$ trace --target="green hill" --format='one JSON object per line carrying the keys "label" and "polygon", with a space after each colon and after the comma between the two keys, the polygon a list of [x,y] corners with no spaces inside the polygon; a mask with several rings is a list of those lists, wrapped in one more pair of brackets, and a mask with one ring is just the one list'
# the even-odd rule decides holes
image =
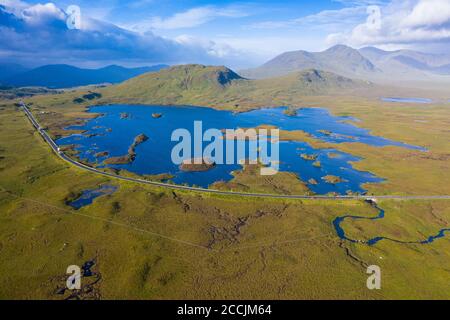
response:
{"label": "green hill", "polygon": [[103,98],[97,103],[116,103],[198,105],[234,108],[259,105],[263,106],[290,105],[303,96],[308,95],[343,94],[355,88],[366,87],[367,83],[350,79],[328,72],[313,69],[292,73],[283,77],[258,80],[245,79],[226,67],[195,65],[182,65],[169,68],[156,73],[147,73],[117,85],[102,89]]}
{"label": "green hill", "polygon": [[224,91],[228,87],[232,85],[234,81],[245,80],[232,71],[224,67],[211,67],[199,65],[182,65],[169,68],[156,73],[148,73],[131,79],[121,84],[109,88],[105,90],[105,96],[125,98],[141,102],[162,103],[173,103],[186,100],[200,95],[205,96]]}

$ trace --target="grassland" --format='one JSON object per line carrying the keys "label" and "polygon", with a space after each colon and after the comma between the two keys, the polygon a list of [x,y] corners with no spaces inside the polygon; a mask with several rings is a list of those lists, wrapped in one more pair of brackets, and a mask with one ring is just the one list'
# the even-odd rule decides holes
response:
{"label": "grassland", "polygon": [[232,172],[233,178],[229,182],[220,181],[213,184],[209,187],[219,190],[223,190],[247,192],[262,193],[269,193],[299,195],[306,195],[311,194],[311,192],[303,181],[302,182],[296,174],[289,172],[279,172],[274,175],[261,175],[260,173],[261,165],[245,164],[242,169]]}
{"label": "grassland", "polygon": [[[347,214],[372,217],[378,212],[366,203],[357,201],[308,201],[252,199],[167,190],[98,176],[70,166],[55,156],[11,101],[0,106],[0,236],[0,298],[36,298],[65,299],[69,293],[56,294],[57,289],[64,286],[66,266],[95,259],[94,271],[100,280],[91,286],[93,294],[82,294],[80,298],[126,298],[149,299],[176,298],[267,298],[283,299],[330,298],[335,299],[450,298],[448,287],[450,256],[450,240],[448,236],[427,245],[405,244],[382,240],[373,247],[342,241],[336,236],[332,223],[335,218]],[[91,91],[69,91],[62,95],[36,96],[26,100],[35,115],[54,137],[71,133],[62,129],[67,125],[80,123],[95,115],[84,112],[89,104],[118,103],[183,103],[242,111],[263,106],[327,107],[333,114],[352,116],[361,120],[353,124],[369,129],[373,134],[427,148],[427,152],[397,147],[373,147],[358,143],[329,144],[319,141],[300,131],[281,132],[281,139],[305,141],[317,148],[333,148],[359,156],[363,160],[353,163],[356,168],[371,172],[386,180],[382,183],[366,185],[369,193],[380,194],[437,195],[450,194],[450,106],[444,102],[427,105],[406,105],[379,102],[382,92],[377,89],[364,97],[353,95],[344,90],[337,96],[323,95],[319,86],[314,95],[303,95],[306,89],[297,87],[296,78],[278,80],[290,90],[280,91],[277,83],[255,84],[228,74],[229,83],[217,83],[208,71],[208,77],[197,83],[197,76],[180,88],[179,75],[154,97],[149,93],[139,101],[136,94],[159,84],[152,77],[151,86],[143,80],[126,98],[113,89],[125,91],[128,87],[112,87],[100,90],[102,95],[82,104],[73,101]],[[448,200],[420,201],[384,201],[378,203],[387,213],[382,220],[346,220],[342,225],[350,238],[365,240],[378,235],[404,241],[421,240],[450,225],[450,206]],[[283,193],[307,192],[305,185],[289,172],[267,181],[255,178],[253,166],[236,172],[233,182],[219,184],[217,188]],[[82,191],[102,184],[112,184],[119,188],[114,194],[98,198],[93,204],[76,211],[65,204]],[[378,264],[382,271],[382,291],[369,291],[366,287],[366,266]],[[163,93],[169,89],[181,95],[171,98]],[[245,95],[244,86],[256,88]]]}
{"label": "grassland", "polygon": [[[177,192],[100,177],[69,166],[56,157],[33,129],[21,112],[11,104],[0,107],[0,174],[1,178],[0,211],[0,298],[35,298],[64,299],[69,293],[57,294],[57,290],[64,286],[66,266],[95,259],[93,270],[98,281],[90,287],[91,293],[82,293],[79,298],[134,298],[141,299],[182,298],[336,298],[374,299],[391,298],[450,298],[448,287],[450,252],[450,240],[445,238],[428,245],[406,245],[383,241],[373,247],[342,242],[335,234],[331,223],[336,216],[348,213],[373,217],[377,212],[366,203],[354,201],[290,201],[240,198]],[[360,238],[381,235],[404,240],[421,238],[449,224],[450,212],[447,201],[384,201],[379,204],[387,211],[387,219],[378,221],[344,222],[349,237]],[[76,211],[66,205],[66,200],[81,191],[101,184],[112,184],[120,187],[114,194],[96,199],[93,204]],[[379,264],[383,273],[382,291],[367,291],[365,269],[368,264]],[[90,278],[82,278],[85,284],[93,282]]]}

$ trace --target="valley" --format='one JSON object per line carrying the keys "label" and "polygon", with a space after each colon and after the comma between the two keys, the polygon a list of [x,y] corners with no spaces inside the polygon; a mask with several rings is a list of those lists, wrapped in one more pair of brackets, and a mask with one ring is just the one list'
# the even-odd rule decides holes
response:
{"label": "valley", "polygon": [[[2,296],[21,298],[34,297],[57,299],[67,297],[68,293],[57,294],[65,266],[75,262],[82,265],[87,261],[96,260],[91,271],[102,278],[92,286],[100,298],[108,298],[308,298],[367,299],[396,298],[448,298],[445,281],[447,273],[442,267],[448,260],[448,238],[442,238],[426,246],[380,242],[372,247],[340,240],[333,231],[332,220],[348,211],[357,216],[374,216],[378,212],[363,202],[351,200],[331,201],[323,200],[247,199],[231,196],[205,195],[179,190],[175,191],[97,176],[67,164],[53,155],[20,111],[5,104],[0,118],[6,126],[1,127],[2,166],[1,219],[1,272],[9,276],[1,278]],[[406,240],[438,232],[450,217],[446,200],[380,200],[379,204],[386,212],[386,218],[373,224],[363,220],[345,224],[347,235],[353,238],[375,234]],[[118,189],[110,195],[98,197],[92,204],[75,211],[64,205],[68,196],[101,184],[115,185]],[[383,291],[368,291],[365,287],[365,266],[375,263],[383,267]],[[20,282],[30,273],[35,275],[23,287]],[[409,282],[412,276],[415,280],[414,286]],[[34,263],[22,264],[25,259]],[[22,251],[20,257],[12,253]],[[426,260],[427,269],[422,268]],[[12,233],[5,230],[18,230]]]}
{"label": "valley", "polygon": [[[93,271],[103,279],[92,286],[100,298],[219,298],[334,299],[448,298],[444,280],[449,272],[443,267],[450,259],[447,253],[449,238],[445,235],[426,245],[409,242],[437,234],[448,226],[450,218],[448,200],[437,198],[450,194],[448,176],[450,151],[448,125],[450,109],[446,103],[420,104],[382,101],[379,97],[364,96],[365,83],[330,94],[335,86],[328,83],[338,78],[321,73],[311,83],[303,77],[281,78],[279,87],[273,82],[267,95],[265,81],[253,83],[225,70],[191,66],[141,76],[117,86],[92,90],[80,90],[23,99],[41,125],[53,139],[70,139],[71,134],[86,134],[85,139],[101,139],[102,135],[92,136],[83,126],[90,123],[90,130],[106,130],[105,134],[119,134],[118,127],[97,123],[114,110],[118,123],[126,126],[138,115],[127,109],[128,118],[121,119],[122,109],[108,106],[87,108],[91,105],[106,105],[110,103],[138,103],[147,124],[173,121],[169,104],[188,104],[214,108],[199,108],[205,112],[232,111],[245,118],[264,106],[297,106],[299,117],[324,107],[330,112],[329,117],[339,117],[373,139],[387,139],[422,149],[406,148],[400,145],[373,145],[345,139],[356,134],[328,128],[325,124],[316,127],[315,136],[306,134],[294,125],[281,131],[281,138],[308,144],[313,148],[328,150],[331,160],[344,152],[360,160],[350,163],[355,170],[371,173],[384,181],[362,184],[368,196],[343,198],[286,198],[286,194],[306,194],[305,182],[289,172],[281,172],[270,179],[259,179],[252,167],[237,168],[229,182],[216,182],[212,187],[226,193],[206,193],[154,184],[137,183],[132,180],[146,178],[122,169],[119,174],[133,179],[116,179],[114,170],[102,176],[76,167],[56,157],[32,127],[18,106],[3,101],[1,135],[1,189],[2,231],[0,256],[3,262],[0,271],[10,276],[1,279],[1,288],[20,288],[1,291],[4,297],[63,299],[70,293],[57,293],[64,268],[69,262],[83,264],[94,259]],[[394,198],[379,198],[377,204],[385,213],[384,219],[346,219],[341,224],[348,239],[370,239],[382,237],[399,241],[378,241],[371,246],[339,238],[332,221],[344,215],[373,218],[378,211],[363,200],[372,194]],[[368,291],[365,287],[365,268],[371,264],[381,265],[383,272],[383,291]],[[97,190],[100,185],[111,186],[115,190],[84,201],[85,190]],[[27,268],[16,268],[23,258],[11,256],[16,249],[35,262]],[[273,198],[241,197],[238,192],[274,194]],[[28,272],[37,274],[24,290],[19,284]],[[150,140],[137,147],[137,160],[141,149],[157,134],[154,127],[146,133]],[[98,92],[93,99],[77,103],[75,98]],[[273,115],[259,121],[262,126],[271,127]],[[84,204],[76,210],[67,203],[78,199]],[[158,110],[141,104],[166,104]],[[314,164],[297,156],[306,166]],[[277,91],[271,104],[264,103]],[[164,114],[159,119],[152,117],[153,113]],[[121,283],[120,293],[112,283]],[[412,276],[417,280],[412,287],[409,280]],[[280,117],[292,117],[280,111]],[[317,73],[306,73],[306,79]],[[264,274],[264,280],[253,281]],[[421,268],[426,260],[426,272]]]}
{"label": "valley", "polygon": [[39,306],[51,304],[77,300],[75,308],[109,304],[126,314],[136,310],[133,300],[151,317],[184,319],[291,318],[311,306],[311,312],[345,309],[340,314],[362,317],[362,313],[348,310],[365,301],[376,307],[387,300],[450,300],[450,0],[415,0],[227,1],[189,0],[74,1],[0,0],[0,301],[18,300],[10,305],[16,314],[30,300],[37,315]]}

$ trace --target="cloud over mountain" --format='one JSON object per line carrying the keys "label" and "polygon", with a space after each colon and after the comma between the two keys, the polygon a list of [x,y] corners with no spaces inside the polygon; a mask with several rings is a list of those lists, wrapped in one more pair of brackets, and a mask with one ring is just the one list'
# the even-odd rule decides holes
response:
{"label": "cloud over mountain", "polygon": [[351,32],[347,33],[337,33],[331,34],[328,38],[328,43],[332,44],[337,43],[345,43],[353,46],[376,45],[408,45],[412,47],[420,47],[426,44],[434,44],[447,48],[450,41],[450,1],[446,0],[394,0],[389,4],[381,8],[380,23],[377,28],[370,24],[370,19],[365,23],[360,24],[353,28]]}
{"label": "cloud over mountain", "polygon": [[22,1],[8,0],[1,0],[0,5],[0,59],[4,61],[11,61],[28,64],[65,63],[89,62],[94,65],[118,61],[122,63],[167,63],[190,62],[219,63],[219,57],[223,58],[224,50],[218,50],[216,44],[212,41],[199,43],[190,39],[178,41],[158,36],[152,32],[138,33],[122,28],[110,23],[91,18],[82,14],[81,28],[76,30],[68,28],[66,22],[68,15],[63,10],[52,3],[30,5]]}

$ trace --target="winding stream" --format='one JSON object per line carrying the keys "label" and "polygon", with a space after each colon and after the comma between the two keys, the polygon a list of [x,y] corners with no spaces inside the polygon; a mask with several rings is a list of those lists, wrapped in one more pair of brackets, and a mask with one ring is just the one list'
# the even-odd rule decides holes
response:
{"label": "winding stream", "polygon": [[333,225],[337,234],[340,239],[349,241],[353,243],[360,243],[372,246],[376,244],[382,240],[387,240],[399,243],[408,244],[429,244],[440,238],[445,237],[445,233],[448,232],[450,233],[450,228],[445,228],[440,230],[436,235],[430,236],[427,239],[419,241],[403,241],[387,237],[380,236],[372,238],[368,240],[362,240],[352,239],[346,236],[345,231],[341,225],[344,220],[348,219],[359,220],[357,219],[376,220],[383,219],[385,216],[385,211],[379,207],[374,201],[368,200],[368,201],[374,208],[378,210],[378,215],[375,217],[364,217],[360,216],[348,215],[338,217],[333,220]]}

